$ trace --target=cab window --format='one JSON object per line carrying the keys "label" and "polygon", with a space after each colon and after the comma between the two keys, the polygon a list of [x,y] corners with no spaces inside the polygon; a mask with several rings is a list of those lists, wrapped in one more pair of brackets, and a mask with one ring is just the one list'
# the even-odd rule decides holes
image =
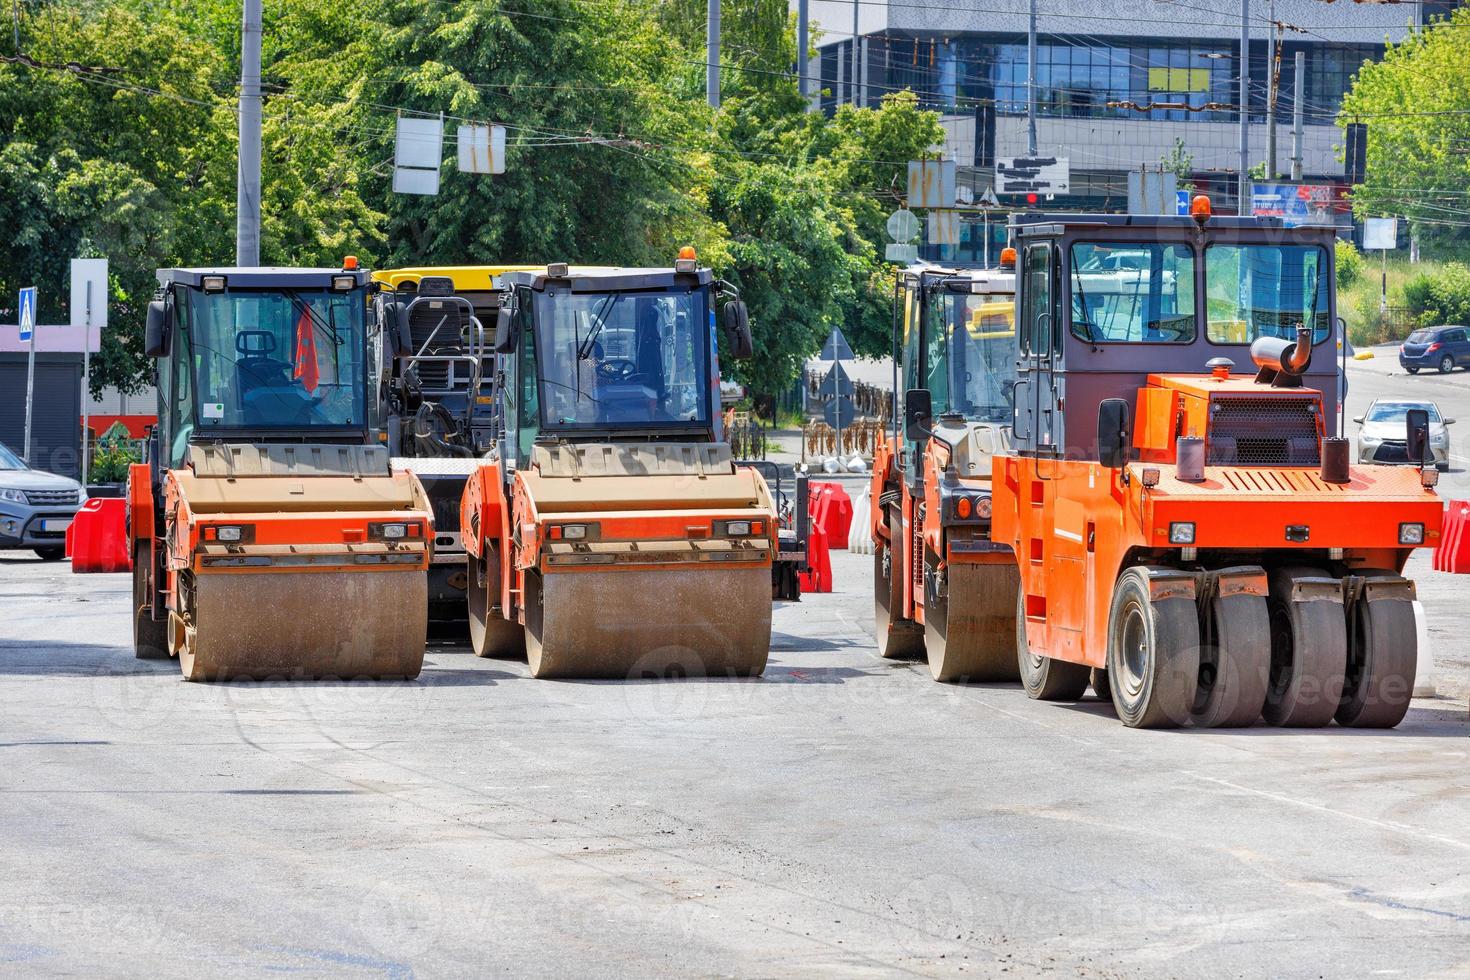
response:
{"label": "cab window", "polygon": [[1195,262],[1193,250],[1188,245],[1098,241],[1073,243],[1070,254],[1071,297],[1070,330],[1074,337],[1092,343],[1189,343],[1195,339]]}
{"label": "cab window", "polygon": [[1025,328],[1020,339],[1024,350],[1036,355],[1045,356],[1051,352],[1051,341],[1053,326],[1053,306],[1051,268],[1051,245],[1039,244],[1027,247],[1025,254],[1025,270],[1023,286],[1024,320]]}

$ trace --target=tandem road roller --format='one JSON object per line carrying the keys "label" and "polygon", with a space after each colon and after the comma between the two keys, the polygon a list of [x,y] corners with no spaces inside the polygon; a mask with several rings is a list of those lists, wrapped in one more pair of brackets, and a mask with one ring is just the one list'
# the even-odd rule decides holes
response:
{"label": "tandem road roller", "polygon": [[756,676],[763,671],[769,651],[777,515],[769,489],[759,473],[733,464],[729,446],[720,438],[718,328],[723,328],[734,356],[749,356],[751,341],[745,305],[686,249],[671,269],[575,268],[556,263],[541,271],[506,274],[507,291],[497,317],[495,345],[503,360],[497,394],[503,426],[498,445],[467,480],[460,522],[467,563],[472,641],[478,655],[515,655],[524,648],[534,677],[616,678],[676,675]]}
{"label": "tandem road roller", "polygon": [[149,462],[130,468],[127,519],[133,559],[135,648],[139,658],[177,656],[186,679],[413,678],[421,671],[426,636],[427,584],[433,524],[426,494],[412,473],[390,471],[388,449],[378,445],[370,401],[375,387],[368,341],[368,276],[350,256],[341,269],[210,268],[160,270],[160,292],[147,311],[146,354],[156,359],[160,418],[151,438]]}
{"label": "tandem road roller", "polygon": [[[1273,725],[1391,727],[1407,712],[1417,661],[1414,584],[1400,574],[1412,550],[1438,542],[1443,512],[1433,466],[1350,465],[1349,441],[1341,436],[1340,369],[1334,358],[1336,289],[1331,228],[1284,227],[1275,219],[1213,217],[1207,198],[1196,198],[1190,216],[1028,216],[1012,224],[1019,250],[1016,364],[1009,450],[991,457],[990,538],[1013,553],[1020,587],[1006,590],[1014,607],[1017,664],[1027,693],[1039,699],[1073,700],[1098,679],[1123,723],[1133,727]],[[916,442],[945,424],[931,418],[931,392],[919,386],[906,392],[905,429]],[[1404,434],[1410,460],[1427,437],[1427,420],[1410,418]],[[961,601],[995,606],[995,595],[960,595],[950,588],[950,616]]]}

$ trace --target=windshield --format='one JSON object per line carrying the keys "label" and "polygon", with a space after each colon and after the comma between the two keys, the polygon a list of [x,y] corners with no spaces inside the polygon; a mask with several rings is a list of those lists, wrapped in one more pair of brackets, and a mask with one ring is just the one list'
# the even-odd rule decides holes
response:
{"label": "windshield", "polygon": [[1208,326],[1207,337],[1213,343],[1248,344],[1262,336],[1294,340],[1298,326],[1309,323],[1314,329],[1314,344],[1326,340],[1330,333],[1325,284],[1325,251],[1319,246],[1286,245],[1212,245],[1207,248],[1205,260]]}
{"label": "windshield", "polygon": [[27,468],[21,460],[3,445],[0,445],[0,470],[22,470]]}
{"label": "windshield", "polygon": [[927,385],[936,406],[982,421],[1009,421],[1012,417],[1009,395],[1015,376],[1016,345],[1013,298],[996,295],[957,294],[937,290],[929,304],[930,321],[927,325]]}
{"label": "windshield", "polygon": [[1407,411],[1414,409],[1421,409],[1427,411],[1429,421],[1433,423],[1441,421],[1441,416],[1436,406],[1431,403],[1418,403],[1385,402],[1373,404],[1367,417],[1367,422],[1402,423],[1407,423]]}
{"label": "windshield", "polygon": [[365,425],[365,301],[362,289],[347,291],[309,290],[275,290],[192,293],[189,329],[196,375],[196,402],[199,428],[266,427],[360,427]]}
{"label": "windshield", "polygon": [[1191,342],[1195,336],[1195,284],[1193,251],[1186,245],[1168,244],[1141,246],[1137,243],[1079,242],[1071,246],[1071,331],[1077,338],[1095,343],[1144,342]]}
{"label": "windshield", "polygon": [[577,293],[549,290],[536,296],[535,332],[541,413],[544,425],[555,427],[608,427],[710,424],[709,319],[704,291]]}

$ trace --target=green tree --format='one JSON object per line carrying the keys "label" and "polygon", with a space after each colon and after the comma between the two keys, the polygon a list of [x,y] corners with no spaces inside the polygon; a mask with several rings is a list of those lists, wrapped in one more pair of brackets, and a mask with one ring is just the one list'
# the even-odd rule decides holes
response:
{"label": "green tree", "polygon": [[1368,132],[1365,180],[1353,190],[1354,213],[1360,218],[1388,214],[1406,215],[1416,239],[1432,247],[1464,245],[1470,238],[1466,224],[1470,217],[1463,191],[1470,182],[1470,157],[1463,152],[1470,139],[1470,47],[1465,44],[1470,26],[1470,9],[1461,8],[1429,27],[1409,34],[1400,44],[1389,44],[1381,61],[1363,64],[1343,102],[1339,123],[1366,122]]}

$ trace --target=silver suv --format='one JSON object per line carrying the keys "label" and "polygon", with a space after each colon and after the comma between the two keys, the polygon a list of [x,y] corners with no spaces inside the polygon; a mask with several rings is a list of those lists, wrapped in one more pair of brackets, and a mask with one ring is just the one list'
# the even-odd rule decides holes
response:
{"label": "silver suv", "polygon": [[0,550],[30,548],[43,560],[54,561],[65,558],[65,534],[85,496],[82,486],[75,480],[30,468],[17,456],[0,444]]}

